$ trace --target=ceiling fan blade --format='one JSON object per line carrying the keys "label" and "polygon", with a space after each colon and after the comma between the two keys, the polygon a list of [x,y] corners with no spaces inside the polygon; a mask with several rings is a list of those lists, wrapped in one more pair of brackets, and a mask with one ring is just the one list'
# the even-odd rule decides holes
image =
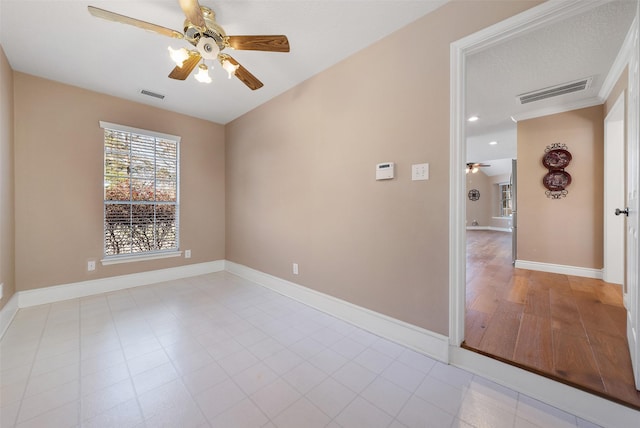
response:
{"label": "ceiling fan blade", "polygon": [[228,46],[237,50],[252,50],[278,52],[289,52],[290,48],[288,40],[285,35],[243,35],[241,36],[228,36],[226,39]]}
{"label": "ceiling fan blade", "polygon": [[191,52],[188,59],[183,63],[182,67],[176,66],[171,72],[168,77],[173,79],[180,80],[185,80],[196,66],[197,66],[201,59],[200,54]]}
{"label": "ceiling fan blade", "polygon": [[150,23],[112,12],[91,6],[88,6],[88,10],[93,16],[112,21],[134,26],[163,35],[174,38],[181,39],[184,37],[181,32],[158,25]]}
{"label": "ceiling fan blade", "polygon": [[234,59],[230,56],[225,54],[223,57],[224,60],[227,60],[238,67],[235,72],[235,76],[241,81],[248,87],[253,90],[257,90],[263,86],[263,83],[259,80],[251,73]]}
{"label": "ceiling fan blade", "polygon": [[181,7],[187,19],[194,25],[203,29],[207,28],[198,0],[179,0],[180,7]]}

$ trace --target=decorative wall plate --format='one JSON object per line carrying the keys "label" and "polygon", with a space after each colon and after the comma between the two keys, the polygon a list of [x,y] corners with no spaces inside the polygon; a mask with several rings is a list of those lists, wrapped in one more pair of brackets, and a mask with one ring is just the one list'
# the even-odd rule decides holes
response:
{"label": "decorative wall plate", "polygon": [[473,189],[468,192],[468,197],[471,201],[475,201],[479,200],[480,196],[480,192],[476,189]]}
{"label": "decorative wall plate", "polygon": [[571,182],[571,176],[568,172],[560,170],[550,170],[543,178],[543,184],[548,190],[553,191],[561,191],[565,189]]}
{"label": "decorative wall plate", "polygon": [[561,170],[567,167],[572,159],[571,153],[566,150],[562,149],[554,149],[545,153],[543,157],[542,162],[545,167],[550,170]]}

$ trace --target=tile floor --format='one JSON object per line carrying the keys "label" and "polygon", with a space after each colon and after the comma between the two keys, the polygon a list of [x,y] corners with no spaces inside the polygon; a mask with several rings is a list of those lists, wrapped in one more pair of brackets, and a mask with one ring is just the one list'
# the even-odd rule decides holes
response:
{"label": "tile floor", "polygon": [[333,428],[380,427],[518,427],[594,427],[586,421],[467,372],[439,362],[228,273],[223,272],[20,310],[0,343],[0,426],[5,427],[223,427],[329,427]]}

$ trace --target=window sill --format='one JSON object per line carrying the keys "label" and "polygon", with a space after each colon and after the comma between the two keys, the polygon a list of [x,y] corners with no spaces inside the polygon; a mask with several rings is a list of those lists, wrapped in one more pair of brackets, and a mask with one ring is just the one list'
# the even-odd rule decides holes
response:
{"label": "window sill", "polygon": [[139,255],[121,256],[115,256],[102,259],[101,262],[102,265],[109,265],[125,263],[142,261],[159,259],[175,257],[179,257],[182,255],[182,251],[173,251],[171,252],[167,252],[148,254]]}

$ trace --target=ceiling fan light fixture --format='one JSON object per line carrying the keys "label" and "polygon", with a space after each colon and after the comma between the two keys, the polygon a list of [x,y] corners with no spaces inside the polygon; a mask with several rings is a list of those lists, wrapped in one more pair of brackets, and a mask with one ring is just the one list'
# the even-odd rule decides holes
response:
{"label": "ceiling fan light fixture", "polygon": [[196,46],[198,51],[202,57],[208,60],[215,60],[220,52],[220,47],[216,43],[214,39],[210,37],[201,37],[198,42]]}
{"label": "ceiling fan light fixture", "polygon": [[168,48],[171,59],[175,62],[178,67],[182,68],[182,67],[184,63],[189,57],[189,53],[186,48],[181,48],[176,50],[169,46]]}
{"label": "ceiling fan light fixture", "polygon": [[212,81],[211,77],[209,75],[208,71],[208,67],[203,63],[198,66],[199,69],[197,74],[194,75],[195,79],[202,83],[211,83]]}
{"label": "ceiling fan light fixture", "polygon": [[222,62],[222,66],[224,70],[228,72],[228,78],[231,79],[234,75],[235,77],[236,70],[239,68],[239,64],[234,65],[228,59],[224,59]]}

